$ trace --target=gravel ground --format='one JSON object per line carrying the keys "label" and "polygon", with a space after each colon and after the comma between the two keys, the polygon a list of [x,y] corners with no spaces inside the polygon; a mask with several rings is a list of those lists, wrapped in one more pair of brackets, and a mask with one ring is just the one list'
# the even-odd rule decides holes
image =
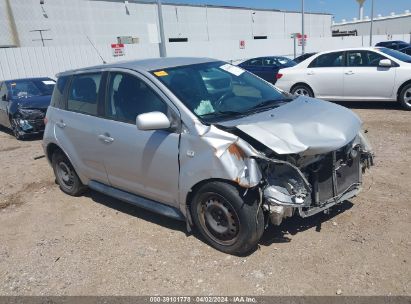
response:
{"label": "gravel ground", "polygon": [[186,235],[184,223],[161,217],[103,195],[90,191],[84,196],[76,198],[63,194],[55,183],[52,171],[45,158],[34,161],[33,157],[42,154],[40,139],[17,141],[4,129],[0,129],[0,161],[2,178],[0,184],[0,295],[244,295],[375,295],[411,295],[411,238],[410,229],[411,195],[410,154],[411,148],[410,113],[399,109],[394,104],[349,104],[362,118],[376,153],[376,165],[364,177],[364,190],[358,197],[333,209],[329,215],[318,215],[308,219],[290,218],[277,228],[271,227],[265,233],[258,249],[248,256],[236,257],[218,252],[204,243],[198,235]]}

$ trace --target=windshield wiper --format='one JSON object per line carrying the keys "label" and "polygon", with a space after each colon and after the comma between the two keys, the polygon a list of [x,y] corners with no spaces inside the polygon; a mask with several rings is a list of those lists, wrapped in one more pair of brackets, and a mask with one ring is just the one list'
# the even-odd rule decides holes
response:
{"label": "windshield wiper", "polygon": [[268,100],[261,102],[258,104],[250,108],[248,111],[252,111],[254,110],[270,108],[279,107],[279,106],[292,100],[293,99],[276,99],[274,100]]}
{"label": "windshield wiper", "polygon": [[202,118],[210,118],[227,117],[231,116],[234,117],[239,117],[247,115],[247,114],[243,112],[233,111],[217,111],[213,112],[207,113],[199,116]]}

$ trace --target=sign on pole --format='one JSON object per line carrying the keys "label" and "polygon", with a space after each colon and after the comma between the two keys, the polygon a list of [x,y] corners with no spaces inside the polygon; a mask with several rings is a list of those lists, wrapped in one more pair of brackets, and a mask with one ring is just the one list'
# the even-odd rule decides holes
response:
{"label": "sign on pole", "polygon": [[304,35],[304,39],[302,34],[297,34],[298,44],[300,46],[302,46],[304,42],[304,47],[307,43],[307,35]]}
{"label": "sign on pole", "polygon": [[112,51],[113,57],[118,57],[125,56],[124,45],[124,44],[119,43],[117,44],[111,44]]}

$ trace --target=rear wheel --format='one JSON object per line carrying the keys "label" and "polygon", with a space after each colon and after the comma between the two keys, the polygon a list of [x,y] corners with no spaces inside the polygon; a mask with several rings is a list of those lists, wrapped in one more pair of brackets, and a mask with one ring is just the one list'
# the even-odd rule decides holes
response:
{"label": "rear wheel", "polygon": [[407,110],[411,111],[411,83],[409,84],[407,84],[401,91],[399,95],[399,101],[403,108]]}
{"label": "rear wheel", "polygon": [[313,92],[309,86],[304,84],[297,84],[292,88],[290,93],[294,95],[298,95],[310,97],[314,97],[314,93]]}
{"label": "rear wheel", "polygon": [[61,190],[66,193],[73,196],[78,196],[82,194],[86,190],[86,186],[83,185],[80,180],[72,165],[65,154],[60,151],[58,151],[53,154],[52,159],[52,165],[56,178],[56,180],[59,185]]}
{"label": "rear wheel", "polygon": [[256,247],[264,231],[264,218],[263,213],[258,204],[258,200],[246,202],[241,197],[237,188],[232,185],[221,182],[211,182],[201,187],[197,192],[191,205],[191,211],[193,220],[197,228],[211,246],[223,252],[231,254],[244,254]]}

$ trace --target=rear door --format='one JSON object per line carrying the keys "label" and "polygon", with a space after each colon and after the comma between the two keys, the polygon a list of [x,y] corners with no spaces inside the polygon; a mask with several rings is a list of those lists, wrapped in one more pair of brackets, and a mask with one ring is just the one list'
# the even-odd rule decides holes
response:
{"label": "rear door", "polygon": [[387,99],[392,98],[395,82],[396,67],[379,67],[380,60],[388,58],[376,52],[364,50],[353,50],[351,51],[347,51],[346,66],[344,70],[344,99],[351,100],[370,100]]}
{"label": "rear door", "polygon": [[[164,112],[172,121],[179,121],[178,111],[165,101],[165,96],[141,75],[127,71],[111,71],[109,75],[105,111],[105,122],[100,134],[103,139],[99,152],[104,158],[110,184],[117,188],[167,204],[177,207],[179,171],[179,139],[180,135],[178,131],[168,130],[142,131],[136,127],[136,119],[137,115],[154,111]],[[104,138],[111,139],[105,143]]]}
{"label": "rear door", "polygon": [[[101,110],[102,98],[104,91],[104,80],[102,72],[89,72],[72,76],[67,93],[67,99],[65,102],[64,109],[56,109],[52,105],[51,114],[52,124],[59,144],[67,154],[77,171],[87,178],[93,180],[108,184],[108,180],[101,152],[102,144],[98,137],[102,132],[105,121],[100,114]],[[53,94],[57,94],[59,86],[59,82],[57,82],[57,88]]]}
{"label": "rear door", "polygon": [[314,91],[315,97],[333,100],[343,99],[343,92],[344,56],[344,52],[333,52],[321,55],[315,58],[304,72],[305,73],[304,78]]}

